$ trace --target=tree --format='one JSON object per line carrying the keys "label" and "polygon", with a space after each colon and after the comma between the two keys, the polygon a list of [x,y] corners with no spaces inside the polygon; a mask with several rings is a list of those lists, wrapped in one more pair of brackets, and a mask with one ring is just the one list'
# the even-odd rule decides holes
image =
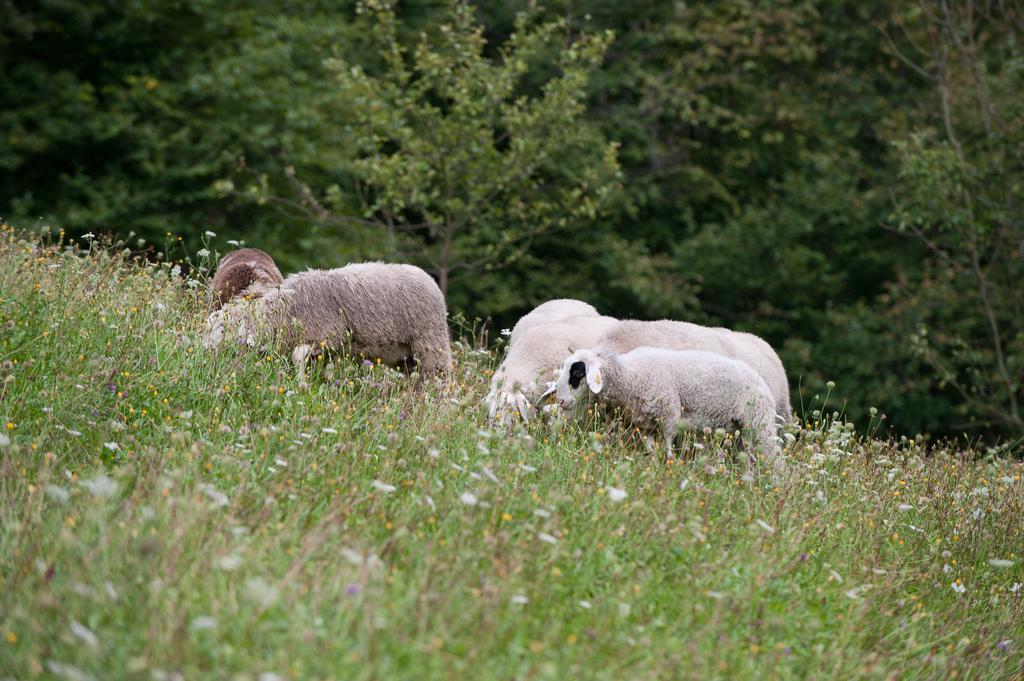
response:
{"label": "tree", "polygon": [[1024,34],[1024,14],[1012,3],[941,2],[921,2],[905,15],[901,34],[890,39],[890,48],[931,84],[934,94],[928,111],[933,125],[924,126],[896,144],[900,165],[899,181],[894,190],[893,228],[925,245],[929,257],[919,277],[905,282],[897,291],[903,324],[919,355],[933,367],[937,387],[951,387],[963,398],[958,410],[961,428],[1024,436],[1024,228],[1020,202],[1024,176],[1024,93],[1021,89],[1023,62],[1019,51]]}
{"label": "tree", "polygon": [[423,32],[413,50],[403,46],[391,3],[366,1],[357,10],[380,48],[376,60],[358,63],[341,57],[327,62],[336,84],[335,119],[356,152],[329,186],[314,186],[291,164],[282,168],[295,193],[284,200],[317,221],[344,229],[378,229],[386,235],[388,255],[420,261],[435,274],[446,293],[454,276],[494,270],[523,257],[537,237],[597,217],[618,185],[617,144],[607,141],[584,118],[589,77],[599,68],[612,33],[570,35],[563,20],[540,22],[526,12],[517,18],[514,32],[490,59],[482,29],[468,4],[453,2],[447,21],[434,32]]}

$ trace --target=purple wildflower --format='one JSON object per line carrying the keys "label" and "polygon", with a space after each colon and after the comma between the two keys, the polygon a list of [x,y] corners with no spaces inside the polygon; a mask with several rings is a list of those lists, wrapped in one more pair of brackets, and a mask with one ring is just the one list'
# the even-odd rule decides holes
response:
{"label": "purple wildflower", "polygon": [[354,595],[359,593],[360,589],[357,584],[349,584],[346,589],[346,593],[350,595]]}

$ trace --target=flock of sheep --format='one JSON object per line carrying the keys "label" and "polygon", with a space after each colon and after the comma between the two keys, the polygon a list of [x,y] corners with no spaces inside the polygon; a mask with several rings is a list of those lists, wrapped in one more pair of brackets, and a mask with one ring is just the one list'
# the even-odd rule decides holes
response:
{"label": "flock of sheep", "polygon": [[[752,334],[670,320],[650,321],[621,320],[602,315],[592,306],[579,300],[557,299],[544,302],[519,320],[510,333],[506,356],[494,374],[486,401],[491,422],[507,424],[518,418],[529,420],[539,411],[557,411],[568,418],[583,405],[598,405],[620,413],[631,425],[659,435],[666,455],[671,458],[679,429],[742,429],[751,449],[773,458],[781,452],[777,429],[792,418],[787,377],[782,362],[768,343]],[[433,279],[420,268],[404,264],[364,263],[328,270],[310,270],[284,277],[268,253],[245,247],[223,257],[212,283],[212,306],[203,340],[205,347],[215,347],[228,340],[253,347],[273,346],[290,353],[303,386],[308,358],[325,351],[361,354],[395,367],[437,375],[447,375],[452,363],[445,299]],[[542,406],[553,394],[555,403]]]}

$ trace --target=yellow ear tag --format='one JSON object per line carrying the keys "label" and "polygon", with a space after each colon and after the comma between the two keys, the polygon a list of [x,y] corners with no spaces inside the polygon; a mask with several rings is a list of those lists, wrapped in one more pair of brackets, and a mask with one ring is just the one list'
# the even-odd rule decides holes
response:
{"label": "yellow ear tag", "polygon": [[601,375],[600,370],[596,370],[595,372],[594,379],[595,385],[596,383],[599,387],[602,383],[602,379]]}

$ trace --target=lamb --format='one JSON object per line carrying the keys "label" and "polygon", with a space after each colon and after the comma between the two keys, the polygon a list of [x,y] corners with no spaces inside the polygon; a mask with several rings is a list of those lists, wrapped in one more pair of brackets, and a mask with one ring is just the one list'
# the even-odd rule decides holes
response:
{"label": "lamb", "polygon": [[404,367],[416,362],[425,374],[447,374],[452,363],[445,299],[434,280],[420,268],[408,265],[370,262],[328,270],[310,270],[292,275],[258,299],[233,302],[210,316],[203,344],[207,347],[219,346],[229,330],[242,343],[252,346],[264,339],[290,352],[303,383],[307,357],[323,350],[346,351],[380,359],[389,366]]}
{"label": "lamb", "polygon": [[574,299],[553,299],[540,304],[530,312],[519,319],[513,328],[509,340],[509,347],[513,346],[526,331],[537,326],[560,321],[570,317],[596,317],[600,316],[599,312],[590,304]]}
{"label": "lamb", "polygon": [[509,424],[516,410],[524,420],[528,420],[533,403],[543,389],[552,384],[563,361],[576,348],[589,346],[618,320],[610,317],[587,314],[583,316],[564,317],[559,321],[533,325],[523,331],[510,345],[506,356],[492,378],[490,391],[486,399],[490,420]]}
{"label": "lamb", "polygon": [[780,451],[776,438],[775,401],[771,391],[758,373],[744,362],[707,351],[680,351],[640,346],[622,355],[602,348],[577,350],[565,360],[553,390],[562,409],[571,409],[585,379],[590,392],[609,405],[620,408],[627,419],[636,426],[647,429],[660,429],[667,457],[673,458],[674,438],[680,425],[690,428],[742,427],[750,435],[755,446],[767,455],[777,455]]}
{"label": "lamb", "polygon": [[778,415],[784,424],[792,419],[788,382],[783,364],[768,342],[752,334],[732,331],[721,327],[706,327],[690,323],[669,320],[649,321],[624,320],[611,327],[593,346],[619,353],[624,353],[641,346],[647,346],[680,351],[708,351],[745,362],[762,377],[773,395]]}
{"label": "lamb", "polygon": [[271,256],[262,250],[251,248],[242,248],[229,253],[221,259],[211,285],[213,309],[218,309],[237,296],[248,295],[260,295],[267,290],[282,283],[283,277]]}

